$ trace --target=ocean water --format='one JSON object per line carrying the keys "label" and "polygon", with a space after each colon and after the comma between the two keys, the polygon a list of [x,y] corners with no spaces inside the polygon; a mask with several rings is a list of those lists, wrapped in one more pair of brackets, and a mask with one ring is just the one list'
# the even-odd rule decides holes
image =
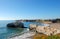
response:
{"label": "ocean water", "polygon": [[[25,28],[7,28],[7,26],[6,26],[8,23],[15,22],[14,20],[0,20],[0,39],[8,39],[10,37],[17,35],[26,30]],[[25,24],[26,24],[26,23],[25,22]]]}
{"label": "ocean water", "polygon": [[[11,37],[18,35],[20,35],[22,32],[27,31],[27,28],[7,28],[6,24],[7,25],[9,23],[15,22],[15,20],[0,20],[0,39],[9,39]],[[29,22],[23,22],[25,27],[28,27],[29,29],[29,24],[33,24],[31,23],[36,24],[43,25],[41,23]]]}

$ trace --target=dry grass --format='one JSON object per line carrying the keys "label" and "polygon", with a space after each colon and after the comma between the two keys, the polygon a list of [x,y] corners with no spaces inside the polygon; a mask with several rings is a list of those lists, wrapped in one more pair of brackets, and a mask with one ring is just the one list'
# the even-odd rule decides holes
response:
{"label": "dry grass", "polygon": [[51,36],[48,36],[44,34],[37,34],[33,36],[33,39],[60,39],[60,32],[59,34]]}
{"label": "dry grass", "polygon": [[47,35],[43,34],[37,34],[33,36],[33,39],[46,39]]}
{"label": "dry grass", "polygon": [[59,36],[60,38],[60,33],[55,36]]}

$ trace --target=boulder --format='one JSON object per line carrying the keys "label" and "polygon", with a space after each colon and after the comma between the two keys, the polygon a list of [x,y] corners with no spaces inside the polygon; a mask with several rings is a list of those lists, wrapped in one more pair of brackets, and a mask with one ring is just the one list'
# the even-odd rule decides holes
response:
{"label": "boulder", "polygon": [[37,26],[36,28],[36,32],[41,33],[45,33],[45,28],[44,30],[45,26]]}
{"label": "boulder", "polygon": [[25,28],[23,23],[21,22],[17,22],[19,23],[13,22],[15,23],[9,23],[8,22],[7,27],[14,28]]}
{"label": "boulder", "polygon": [[55,27],[50,27],[51,25],[50,26],[48,25],[43,26],[34,24],[30,24],[30,28],[29,26],[30,30],[33,30],[37,32],[35,33],[41,33],[45,34],[49,36],[58,34],[59,32],[60,34],[60,29],[54,28]]}
{"label": "boulder", "polygon": [[37,25],[36,30],[38,33],[42,33],[50,36],[51,35],[55,35],[59,33],[60,33],[60,30],[58,30],[54,28],[52,28],[48,26],[38,26]]}
{"label": "boulder", "polygon": [[14,23],[9,23],[8,22],[7,27],[18,27],[14,25]]}
{"label": "boulder", "polygon": [[37,26],[36,24],[30,24],[29,29],[31,30],[35,30]]}

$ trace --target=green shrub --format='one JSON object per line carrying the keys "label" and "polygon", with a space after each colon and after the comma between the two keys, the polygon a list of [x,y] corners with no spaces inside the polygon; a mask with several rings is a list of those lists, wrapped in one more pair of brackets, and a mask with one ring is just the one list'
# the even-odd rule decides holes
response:
{"label": "green shrub", "polygon": [[58,36],[49,36],[45,39],[60,39],[60,37]]}

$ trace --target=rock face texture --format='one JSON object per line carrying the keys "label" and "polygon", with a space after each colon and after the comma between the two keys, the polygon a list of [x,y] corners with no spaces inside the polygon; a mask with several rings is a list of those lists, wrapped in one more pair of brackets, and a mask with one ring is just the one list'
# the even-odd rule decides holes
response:
{"label": "rock face texture", "polygon": [[21,28],[25,28],[23,23],[21,22],[15,22],[13,23],[9,23],[8,22],[7,27],[14,28],[18,28],[16,27]]}
{"label": "rock face texture", "polygon": [[[53,28],[49,26],[38,26],[31,24],[30,27],[31,28],[35,30],[36,32],[41,33],[48,35],[55,35],[59,33],[60,33],[60,30],[55,28]],[[32,26],[33,26],[33,27],[32,28]],[[35,27],[34,28],[34,26],[35,26]]]}
{"label": "rock face texture", "polygon": [[30,24],[29,29],[31,30],[35,30],[37,26],[36,24]]}

